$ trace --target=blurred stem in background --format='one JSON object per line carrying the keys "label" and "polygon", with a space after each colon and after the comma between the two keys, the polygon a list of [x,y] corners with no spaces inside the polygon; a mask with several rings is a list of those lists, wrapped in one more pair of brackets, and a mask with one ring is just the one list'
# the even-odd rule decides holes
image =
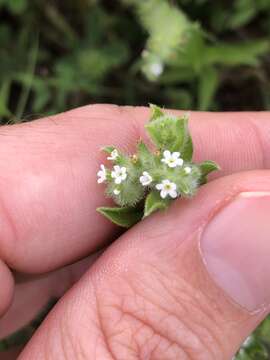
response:
{"label": "blurred stem in background", "polygon": [[15,119],[19,119],[18,120],[22,118],[26,108],[27,102],[29,98],[30,93],[32,86],[33,81],[36,67],[39,44],[38,40],[36,40],[29,54],[29,63],[28,67],[26,71],[29,77],[28,79],[28,83],[24,83],[22,87],[20,97],[17,106],[15,115]]}
{"label": "blurred stem in background", "polygon": [[[269,60],[270,4],[269,0],[235,0],[230,2],[223,0],[218,1],[204,0],[150,0],[146,1],[134,0],[105,1],[83,0],[78,1],[70,0],[63,2],[56,1],[46,2],[39,0],[0,0],[0,116],[3,122],[28,120],[35,117],[54,113],[91,102],[112,102],[122,104],[146,105],[150,102],[170,107],[186,109],[215,110],[258,110],[270,108],[269,89]],[[38,33],[39,37],[38,49],[34,50],[37,42],[33,35]]]}

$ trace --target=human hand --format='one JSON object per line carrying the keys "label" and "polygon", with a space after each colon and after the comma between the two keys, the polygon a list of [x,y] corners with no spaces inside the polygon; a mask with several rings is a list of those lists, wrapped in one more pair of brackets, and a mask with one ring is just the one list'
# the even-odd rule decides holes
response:
{"label": "human hand", "polygon": [[[96,173],[104,155],[98,151],[103,144],[112,144],[131,152],[137,139],[146,137],[143,126],[149,115],[149,109],[94,105],[31,123],[1,128],[0,157],[0,205],[1,209],[0,266],[0,279],[2,287],[0,302],[0,337],[6,336],[26,323],[51,297],[65,294],[46,319],[19,357],[20,360],[71,359],[161,359],[230,359],[243,341],[269,312],[270,291],[268,287],[270,247],[269,243],[270,177],[269,169],[270,155],[270,124],[267,113],[229,113],[225,114],[191,113],[190,126],[195,146],[195,161],[211,159],[221,165],[222,171],[215,174],[216,179],[201,188],[197,196],[191,200],[176,200],[166,213],[159,212],[140,223],[113,242],[101,256],[95,254],[119,236],[119,229],[98,214],[95,209],[106,202],[101,187],[96,184]],[[86,259],[75,264],[81,257]]]}

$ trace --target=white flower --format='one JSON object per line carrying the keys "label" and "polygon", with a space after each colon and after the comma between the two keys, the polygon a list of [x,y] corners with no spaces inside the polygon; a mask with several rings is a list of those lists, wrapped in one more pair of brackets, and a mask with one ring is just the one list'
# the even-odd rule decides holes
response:
{"label": "white flower", "polygon": [[97,182],[99,183],[99,184],[104,182],[106,179],[106,170],[104,165],[102,163],[100,166],[100,169],[97,174],[98,178]]}
{"label": "white flower", "polygon": [[140,176],[139,180],[142,185],[144,186],[148,186],[152,181],[153,180],[151,176],[148,172],[144,171],[142,175],[143,176]]}
{"label": "white flower", "polygon": [[160,190],[160,194],[161,198],[165,199],[168,195],[172,198],[176,198],[177,197],[177,193],[176,188],[177,188],[176,184],[167,179],[165,180],[163,180],[162,183],[157,184],[156,187],[157,190]]}
{"label": "white flower", "polygon": [[117,149],[114,149],[111,153],[109,157],[106,158],[109,160],[116,160],[119,155]]}
{"label": "white flower", "polygon": [[190,174],[192,170],[191,167],[188,166],[184,168],[184,170],[186,174]]}
{"label": "white flower", "polygon": [[111,173],[111,177],[115,179],[116,180],[114,180],[116,184],[120,184],[121,182],[127,178],[127,171],[126,167],[121,167],[117,165],[112,168],[114,169]]}
{"label": "white flower", "polygon": [[161,161],[168,165],[170,168],[174,168],[178,166],[182,166],[184,161],[180,158],[180,154],[179,152],[175,152],[171,153],[169,150],[165,150],[163,153],[163,157]]}
{"label": "white flower", "polygon": [[120,190],[116,189],[114,189],[113,192],[115,195],[119,195],[120,194]]}
{"label": "white flower", "polygon": [[150,72],[155,76],[157,77],[161,75],[163,73],[164,67],[162,63],[160,62],[155,62],[153,63],[149,66],[149,68]]}

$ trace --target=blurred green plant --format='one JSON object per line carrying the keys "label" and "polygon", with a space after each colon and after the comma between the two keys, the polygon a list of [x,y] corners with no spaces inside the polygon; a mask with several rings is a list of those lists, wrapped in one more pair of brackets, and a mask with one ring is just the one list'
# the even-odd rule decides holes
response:
{"label": "blurred green plant", "polygon": [[270,317],[268,317],[256,330],[253,334],[249,336],[243,344],[241,348],[234,358],[233,360],[268,360],[270,357]]}
{"label": "blurred green plant", "polygon": [[269,58],[270,4],[268,0],[236,0],[231,2],[203,0],[150,0],[146,1],[122,0],[111,2],[88,0],[68,0],[60,4],[56,1],[46,2],[38,0],[0,0],[0,115],[2,122],[27,120],[33,117],[50,114],[91,102],[113,102],[123,104],[145,104],[149,102],[158,103],[167,106],[187,109],[214,110],[270,109],[269,86]]}

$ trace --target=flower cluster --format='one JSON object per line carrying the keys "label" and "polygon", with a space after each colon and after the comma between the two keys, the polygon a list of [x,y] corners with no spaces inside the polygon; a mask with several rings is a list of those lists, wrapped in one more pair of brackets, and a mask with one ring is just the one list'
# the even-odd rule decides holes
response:
{"label": "flower cluster", "polygon": [[[103,164],[101,164],[100,169],[97,174],[98,178],[97,182],[100,184],[104,182],[108,179],[113,179],[115,184],[119,185],[120,184],[127,179],[128,176],[126,167],[117,165],[114,166],[112,171],[107,170]],[[181,194],[177,190],[177,185],[173,182],[168,179],[163,179],[161,182],[155,185],[155,188],[160,191],[160,195],[163,200],[168,196],[174,199]],[[163,157],[160,161],[164,163],[170,168],[183,167],[184,161],[180,156],[180,152],[175,152],[171,153],[168,149],[163,152]],[[153,178],[148,171],[143,171],[141,176],[139,177],[139,181],[142,186],[145,187],[149,186],[153,181]],[[106,159],[115,161],[119,156],[118,150],[114,149]],[[190,174],[192,170],[191,166],[186,166],[182,168],[186,174]],[[113,190],[114,195],[120,195],[121,191],[119,188],[115,187]]]}
{"label": "flower cluster", "polygon": [[99,184],[106,183],[106,194],[113,199],[119,207],[110,208],[106,207],[99,208],[98,211],[117,224],[123,226],[128,227],[157,210],[162,210],[167,208],[172,200],[178,197],[189,197],[194,195],[200,185],[206,182],[208,173],[219,168],[213,161],[207,161],[197,165],[192,162],[193,145],[188,129],[186,116],[180,118],[165,114],[160,108],[151,105],[152,114],[150,122],[145,126],[157,150],[153,152],[141,141],[137,144],[137,153],[131,156],[124,154],[114,147],[106,147],[102,149],[108,153],[107,159],[112,163],[112,167],[107,169],[103,163],[97,173]]}

